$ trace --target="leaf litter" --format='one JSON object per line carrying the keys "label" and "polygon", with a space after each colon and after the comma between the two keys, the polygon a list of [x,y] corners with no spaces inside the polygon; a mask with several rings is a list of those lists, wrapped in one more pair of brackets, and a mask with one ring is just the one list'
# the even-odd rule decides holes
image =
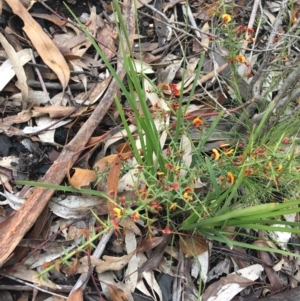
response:
{"label": "leaf litter", "polygon": [[[10,277],[25,284],[29,282],[40,290],[37,294],[42,294],[42,288],[51,288],[48,294],[68,300],[84,300],[83,294],[102,294],[109,300],[171,300],[197,300],[200,290],[202,300],[230,300],[243,291],[241,296],[252,295],[246,288],[258,289],[256,280],[269,282],[270,293],[281,291],[288,277],[281,273],[285,261],[291,266],[287,258],[272,258],[268,252],[260,251],[259,256],[266,265],[254,264],[244,258],[239,260],[224,247],[225,252],[217,259],[215,250],[206,239],[198,236],[182,236],[163,227],[159,219],[148,237],[147,226],[135,212],[136,192],[144,189],[139,173],[140,166],[124,143],[129,133],[120,127],[121,121],[118,111],[113,105],[106,106],[94,131],[81,133],[82,127],[105,98],[113,82],[112,76],[91,46],[91,42],[77,24],[48,9],[42,14],[34,11],[40,4],[33,2],[31,8],[25,8],[21,1],[7,1],[9,17],[19,16],[24,25],[8,23],[0,35],[2,63],[0,67],[0,100],[2,111],[0,143],[4,144],[4,137],[9,137],[13,147],[1,150],[0,175],[2,186],[1,197],[1,231],[14,232],[10,224],[15,213],[25,216],[36,209],[28,207],[26,199],[31,199],[35,192],[14,184],[12,180],[41,180],[55,161],[50,159],[52,152],[66,150],[65,165],[60,166],[65,175],[59,178],[60,165],[51,176],[59,183],[72,186],[72,192],[62,191],[55,196],[45,195],[45,203],[24,227],[24,234],[15,237],[11,248],[4,246],[0,252],[3,279]],[[245,101],[252,78],[251,68],[257,67],[259,54],[247,53],[247,64],[240,64],[237,73],[233,75],[229,67],[228,49],[224,48],[213,52],[211,42],[217,36],[214,13],[221,14],[218,4],[202,1],[188,3],[186,7],[179,1],[164,3],[157,1],[137,1],[139,35],[130,32],[130,38],[135,38],[132,63],[137,73],[143,76],[143,86],[159,137],[160,147],[166,151],[169,137],[168,130],[177,121],[170,104],[182,94],[182,110],[189,116],[199,116],[210,124],[220,108],[230,115],[230,111],[223,107],[235,98],[236,89],[231,78],[237,75],[240,92]],[[82,21],[108,60],[114,64],[119,60],[119,37],[112,8],[105,3],[87,8],[87,19]],[[193,163],[192,139],[199,139],[199,132],[195,131],[181,137],[181,148],[184,152],[179,173],[184,177]],[[273,34],[272,29],[279,13],[281,1],[267,1],[262,13],[265,22],[262,28],[267,36]],[[147,137],[145,132],[140,133],[127,102],[122,101],[123,109],[130,122],[129,129],[139,150]],[[191,25],[186,37],[191,43],[188,58],[182,56],[182,30],[174,21],[174,14],[182,22],[182,13]],[[270,102],[283,86],[282,80],[277,87],[272,87],[272,81],[281,77],[279,71],[270,71],[262,87],[268,91],[264,96]],[[211,134],[203,147],[208,151],[232,141],[219,129],[220,136],[216,139],[216,132]],[[251,18],[246,1],[234,1],[238,4],[230,13],[239,21],[238,7],[244,18]],[[131,212],[130,218],[122,219],[122,203],[130,193],[132,202],[127,206]],[[207,54],[202,73],[195,84],[197,68],[202,50]],[[87,195],[85,189],[91,189],[96,181],[96,186],[109,197]],[[288,237],[275,239],[272,248],[287,247]],[[82,134],[86,142],[76,147],[69,142]],[[103,221],[106,217],[112,221],[114,231],[106,232]],[[91,243],[87,243],[91,235],[102,231],[106,234]],[[25,233],[35,224],[41,231],[27,237]],[[21,142],[20,137],[28,137],[32,146],[27,148]],[[40,277],[40,272],[52,264],[56,267]],[[161,278],[169,276],[171,285],[161,285]],[[22,248],[27,252],[20,260],[15,256]],[[10,31],[16,33],[16,26],[22,34],[10,39]],[[263,51],[263,36],[257,46],[257,51]],[[264,239],[253,242],[257,245],[268,246]],[[112,91],[122,99],[122,93],[119,88]],[[93,255],[89,244],[97,244],[96,250]],[[296,287],[299,277],[295,276],[291,282]],[[130,9],[130,2],[124,0],[124,8]],[[199,178],[200,190],[207,186]],[[77,274],[81,274],[75,285],[73,276]],[[54,245],[63,237],[64,241],[53,249]],[[64,254],[71,256],[59,263]],[[67,291],[63,291],[59,283],[67,287]],[[86,250],[79,246],[86,242]],[[160,210],[158,203],[153,212]],[[296,8],[300,3],[293,0]],[[49,25],[40,25],[42,20]],[[47,218],[39,214],[44,211]],[[189,100],[191,90],[195,91]],[[137,106],[141,100],[136,97]],[[205,286],[201,292],[201,283]]]}

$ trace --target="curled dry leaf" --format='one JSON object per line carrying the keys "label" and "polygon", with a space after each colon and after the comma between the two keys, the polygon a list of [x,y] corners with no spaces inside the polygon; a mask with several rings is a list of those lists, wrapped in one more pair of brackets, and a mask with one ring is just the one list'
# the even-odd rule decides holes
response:
{"label": "curled dry leaf", "polygon": [[20,1],[10,0],[6,0],[7,4],[12,8],[13,12],[21,18],[25,24],[23,28],[29,38],[33,44],[35,48],[45,63],[47,65],[55,72],[59,79],[64,89],[65,89],[69,81],[70,75],[70,71],[68,65],[65,60],[63,56],[55,44],[43,30],[40,25],[36,22],[25,8]]}
{"label": "curled dry leaf", "polygon": [[72,218],[73,219],[78,219],[82,218],[87,215],[92,208],[98,215],[103,215],[108,213],[107,204],[107,199],[93,196],[84,197],[75,195],[70,195],[63,199],[54,197],[52,197],[49,203],[49,207],[52,212],[56,215],[66,219]]}
{"label": "curled dry leaf", "polygon": [[109,168],[114,161],[116,156],[117,156],[116,154],[112,154],[102,158],[94,164],[93,168],[98,170],[97,171],[97,172],[102,173],[107,172]]}
{"label": "curled dry leaf", "polygon": [[73,187],[77,189],[81,189],[82,186],[86,186],[95,181],[96,180],[96,176],[95,171],[91,170],[84,169],[78,168],[74,168],[75,170],[75,172],[73,176],[72,177],[68,177],[69,182]]}
{"label": "curled dry leaf", "polygon": [[97,273],[102,273],[109,270],[117,271],[122,269],[129,261],[135,253],[135,251],[134,251],[126,255],[119,257],[107,256],[103,256],[103,260],[100,259],[96,262],[98,262],[96,268]]}
{"label": "curled dry leaf", "polygon": [[16,115],[10,116],[7,117],[2,119],[0,123],[0,128],[1,130],[2,126],[6,126],[4,125],[10,126],[14,124],[17,124],[26,122],[30,120],[32,116],[32,113],[28,111],[22,111]]}
{"label": "curled dry leaf", "polygon": [[119,289],[125,292],[127,297],[128,298],[124,300],[133,301],[134,301],[133,297],[126,284],[121,281],[119,281],[116,279],[116,275],[112,271],[108,271],[97,275],[101,285],[102,291],[105,296],[107,300],[110,300],[111,296],[109,288],[110,285],[116,286]]}
{"label": "curled dry leaf", "polygon": [[[1,195],[5,198],[7,198],[3,201],[0,201],[0,205],[4,205],[8,204],[11,208],[15,210],[19,210],[20,208],[26,200],[26,199],[19,197],[18,196],[8,192],[8,191],[3,190],[6,192],[4,193],[0,192],[0,196]],[[4,183],[7,181],[7,180],[4,175],[0,174],[0,178],[3,184]]]}

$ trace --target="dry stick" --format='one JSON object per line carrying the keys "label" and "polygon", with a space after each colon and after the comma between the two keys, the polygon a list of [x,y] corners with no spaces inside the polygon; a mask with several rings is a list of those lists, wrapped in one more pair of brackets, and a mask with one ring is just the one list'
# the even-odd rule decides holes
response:
{"label": "dry stick", "polygon": [[[62,85],[59,83],[52,83],[46,82],[44,86],[48,89],[58,90],[62,90]],[[41,88],[41,84],[39,81],[33,80],[27,80],[27,84],[29,87],[36,88]],[[69,86],[71,90],[84,90],[85,88],[83,84],[81,83],[77,83],[75,84],[71,84],[67,85]],[[87,85],[87,89],[89,89],[93,87],[95,83],[94,82],[92,83],[88,83]]]}
{"label": "dry stick", "polygon": [[[109,232],[103,235],[96,248],[93,253],[93,257],[96,258],[100,258],[102,255],[108,242],[110,239],[114,231],[112,228]],[[70,295],[76,290],[80,288],[84,289],[90,277],[91,276],[89,272],[83,272],[72,289],[69,295]]]}
{"label": "dry stick", "polygon": [[185,6],[185,4],[183,4],[182,7],[183,13],[187,16],[195,32],[195,36],[196,34],[197,38],[202,39],[200,32],[197,30],[194,29],[197,29],[198,27],[195,20],[189,5]]}
{"label": "dry stick", "polygon": [[[200,118],[203,117],[207,117],[218,116],[222,111],[217,111],[215,112],[206,113],[200,114],[190,114],[184,117],[185,120],[190,120],[200,116]],[[223,111],[225,114],[229,114],[234,113],[244,108],[245,108],[250,105],[254,102],[254,99],[252,99],[246,102],[241,105],[231,109],[227,109],[224,111]]]}
{"label": "dry stick", "polygon": [[[297,89],[296,94],[294,92],[294,95],[290,97],[286,95],[289,89],[292,89],[293,87],[299,79],[300,75],[300,67],[298,67],[285,79],[285,83],[284,84],[280,89],[277,95],[272,102],[276,103],[275,104],[274,109],[278,110],[276,120],[277,121],[280,116],[282,112],[291,101],[295,100],[298,95],[299,91]],[[253,116],[252,121],[254,124],[258,124],[266,114],[266,111],[260,113]],[[269,112],[269,116],[274,113],[273,112]]]}
{"label": "dry stick", "polygon": [[264,56],[263,61],[260,66],[253,78],[250,85],[250,92],[252,92],[252,97],[255,97],[257,102],[260,104],[262,100],[260,89],[261,82],[263,78],[265,73],[264,71],[270,62],[271,51],[276,49],[274,49],[273,44],[274,46],[274,40],[277,33],[278,29],[282,22],[284,14],[284,8],[287,2],[287,0],[285,0],[282,4],[281,8],[282,8],[277,17],[273,25],[272,31],[269,37],[268,42],[266,47],[268,51],[266,52]]}
{"label": "dry stick", "polygon": [[[53,296],[56,296],[60,298],[66,299],[68,298],[60,294],[58,294],[47,289],[43,288],[40,287],[35,284],[29,283],[31,282],[24,281],[16,277],[8,275],[5,275],[5,277],[11,279],[20,283],[25,284],[22,287],[24,288],[29,287],[33,288],[30,290],[34,290],[35,289],[42,292],[49,294]],[[13,288],[12,290],[14,290]]]}
{"label": "dry stick", "polygon": [[[4,264],[19,242],[34,223],[56,190],[35,187],[31,195],[19,210],[14,215],[9,217],[1,225],[0,242],[1,240],[0,251],[0,267]],[[87,142],[96,128],[102,120],[113,102],[116,94],[120,89],[117,81],[113,79],[103,98],[90,117],[85,123],[70,143],[64,147],[58,159],[53,164],[43,178],[43,182],[56,184],[60,184],[66,175],[68,165],[74,163],[80,155],[79,150],[84,148]],[[133,37],[135,28],[135,24],[133,4],[130,0],[124,0],[123,8],[124,18],[131,44],[133,43]],[[122,61],[118,61],[117,74],[122,81],[126,73],[123,67]],[[127,54],[129,54],[128,46],[124,38],[120,43],[123,43]],[[119,47],[119,58],[124,55]]]}
{"label": "dry stick", "polygon": [[[42,88],[43,92],[48,93],[48,92],[45,85],[44,81],[38,68],[36,67],[34,67],[34,69],[37,75]],[[36,64],[36,62],[35,57],[31,48],[29,49],[30,53],[31,59],[34,64]]]}
{"label": "dry stick", "polygon": [[[274,109],[276,109],[282,112],[286,106],[287,106],[290,101],[291,97],[285,97],[288,92],[288,90],[292,89],[293,87],[297,82],[299,78],[300,74],[300,67],[297,67],[285,80],[283,85],[280,89],[277,95],[274,99],[273,101],[275,104]],[[267,47],[269,48],[273,41],[277,33],[277,30],[283,19],[285,10],[287,4],[287,0],[284,0],[281,7],[282,8],[274,24],[274,29],[273,29],[269,39]],[[253,116],[252,121],[254,124],[258,124],[262,119],[265,115],[267,110],[264,110],[266,111],[260,113]],[[270,117],[274,112],[274,110],[273,110],[268,113],[268,117]],[[280,116],[280,112],[277,115],[276,122]],[[269,56],[265,56],[269,59]],[[275,120],[271,121],[275,123]],[[253,90],[255,88],[255,84],[254,86]],[[283,97],[285,99],[282,101]],[[266,61],[266,59],[263,60]],[[269,54],[270,55],[271,51]]]}
{"label": "dry stick", "polygon": [[[257,11],[258,5],[260,1],[261,0],[255,0],[254,3],[251,14],[248,24],[248,29],[253,29],[253,27]],[[247,29],[244,41],[242,46],[242,50],[240,54],[243,55],[245,54],[245,51],[247,47],[250,36]],[[257,36],[258,30],[258,29],[257,29],[256,34]],[[253,44],[254,46],[254,43]]]}
{"label": "dry stick", "polygon": [[[283,17],[284,8],[288,0],[284,0],[281,7],[282,9],[278,15],[274,23],[271,34],[270,34],[266,48],[266,52],[265,52],[263,60],[259,68],[254,76],[251,81],[249,89],[250,97],[255,101],[247,107],[247,113],[235,124],[231,130],[231,132],[239,132],[240,128],[245,124],[246,119],[254,118],[253,116],[258,107],[262,104],[263,99],[262,94],[260,90],[262,81],[265,73],[265,71],[270,63],[270,59],[271,53],[275,49],[274,44],[274,39],[277,33],[279,27],[282,21]],[[257,119],[255,122],[259,121]],[[254,15],[254,10],[253,13]]]}

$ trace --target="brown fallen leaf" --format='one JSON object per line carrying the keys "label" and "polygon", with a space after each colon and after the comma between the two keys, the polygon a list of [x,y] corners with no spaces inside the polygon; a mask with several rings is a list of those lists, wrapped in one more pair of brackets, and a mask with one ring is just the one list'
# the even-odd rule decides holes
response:
{"label": "brown fallen leaf", "polygon": [[29,38],[46,65],[54,71],[58,77],[63,87],[64,91],[69,81],[70,75],[70,70],[63,56],[57,47],[47,34],[43,30],[40,25],[36,22],[25,8],[20,1],[10,0],[5,1],[10,6],[14,13],[20,17],[23,21],[25,25],[24,25],[23,29]]}
{"label": "brown fallen leaf", "polygon": [[67,301],[83,301],[83,293],[82,288],[78,288],[80,289],[77,289],[69,295]]}
{"label": "brown fallen leaf", "polygon": [[[141,235],[141,231],[137,225],[135,223],[130,217],[126,217],[128,218],[122,219],[119,223],[119,225],[122,226],[125,234],[129,231],[130,231],[136,234],[137,235]],[[119,195],[118,196],[119,198]]]}
{"label": "brown fallen leaf", "polygon": [[108,289],[110,296],[113,301],[128,301],[128,298],[124,291],[120,289],[114,285],[108,285]]}
{"label": "brown fallen leaf", "polygon": [[[128,152],[127,152],[116,154],[109,155],[105,157],[102,158],[94,164],[93,168],[98,170],[97,171],[100,173],[106,172],[111,165],[115,162],[116,158],[116,157],[120,157],[124,160],[128,159],[128,158],[132,157],[132,152],[130,151]],[[91,140],[88,145],[91,145],[93,142],[93,138],[97,141],[99,139],[100,141],[104,139],[102,137],[101,135],[98,139],[97,137],[92,137]]]}
{"label": "brown fallen leaf", "polygon": [[107,172],[109,168],[110,165],[114,162],[116,155],[117,154],[113,154],[102,158],[94,164],[93,168],[97,170],[97,172],[102,173]]}
{"label": "brown fallen leaf", "polygon": [[97,30],[97,39],[102,42],[99,46],[103,52],[107,59],[109,59],[113,58],[116,54],[116,50],[115,41],[117,37],[113,30],[110,26],[106,25],[102,28],[99,27]]}
{"label": "brown fallen leaf", "polygon": [[2,119],[0,123],[0,128],[4,127],[5,126],[10,126],[13,124],[17,124],[26,122],[30,120],[32,116],[32,113],[28,111],[22,111],[16,115],[10,116],[7,117]]}
{"label": "brown fallen leaf", "polygon": [[158,267],[162,257],[165,249],[167,245],[168,245],[171,238],[171,236],[170,234],[166,234],[162,236],[163,238],[162,242],[160,243],[152,253],[149,259],[138,268],[138,272],[139,276],[138,279],[140,280],[142,277],[143,272],[148,271],[150,271]]}
{"label": "brown fallen leaf", "polygon": [[154,248],[160,244],[164,239],[164,237],[162,236],[159,236],[155,237],[148,237],[142,240],[139,244],[136,251],[138,252],[136,253],[140,253],[148,251]]}
{"label": "brown fallen leaf", "polygon": [[[120,176],[121,172],[122,163],[119,156],[115,154],[115,157],[111,163],[110,165],[110,169],[108,173],[107,182],[107,193],[109,197],[115,201],[116,201],[118,189],[119,181]],[[108,202],[108,209],[112,218],[115,214],[114,210],[115,206],[115,202]]]}
{"label": "brown fallen leaf", "polygon": [[187,236],[185,237],[180,237],[179,244],[182,251],[187,258],[196,257],[194,256],[200,255],[207,251],[208,249],[208,245],[206,239],[200,236]]}
{"label": "brown fallen leaf", "polygon": [[66,107],[56,104],[52,105],[54,106],[37,107],[33,107],[34,111],[33,110],[33,115],[36,116],[36,113],[40,113],[39,116],[43,115],[44,114],[50,114],[48,115],[52,118],[57,118],[66,116],[74,111],[74,108],[72,107]]}
{"label": "brown fallen leaf", "polygon": [[95,181],[96,180],[96,176],[95,171],[91,170],[78,168],[74,168],[75,170],[75,172],[73,176],[72,177],[68,177],[69,182],[73,187],[77,189],[81,189],[82,186],[86,186]]}
{"label": "brown fallen leaf", "polygon": [[31,16],[38,18],[43,19],[50,21],[56,25],[59,26],[63,26],[68,22],[64,20],[63,20],[57,16],[53,14],[34,13],[31,13]]}
{"label": "brown fallen leaf", "polygon": [[[267,287],[270,289],[271,293],[275,293],[283,290],[284,285],[283,284],[278,273],[271,267],[275,264],[272,261],[270,252],[262,251],[258,251],[258,255],[261,260],[268,266],[265,266],[265,272],[267,276],[268,280],[268,282],[271,284]],[[261,239],[262,240],[256,240],[253,244],[260,247],[265,247],[263,248],[269,247],[267,242]],[[262,235],[263,239],[267,239],[263,236]]]}

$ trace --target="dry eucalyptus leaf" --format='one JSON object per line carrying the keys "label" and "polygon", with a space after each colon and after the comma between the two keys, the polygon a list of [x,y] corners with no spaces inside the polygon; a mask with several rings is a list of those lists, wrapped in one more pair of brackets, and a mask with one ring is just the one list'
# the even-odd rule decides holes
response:
{"label": "dry eucalyptus leaf", "polygon": [[108,288],[109,293],[112,300],[113,301],[128,301],[128,299],[126,293],[122,290],[116,286],[114,285],[109,285]]}
{"label": "dry eucalyptus leaf", "polygon": [[100,280],[102,290],[106,298],[106,299],[110,300],[111,296],[109,286],[111,285],[115,286],[119,289],[125,292],[128,299],[128,301],[134,301],[133,297],[130,291],[127,286],[127,285],[122,282],[117,280],[114,273],[112,271],[108,271],[100,274],[96,274],[98,275],[99,282]]}
{"label": "dry eucalyptus leaf", "polygon": [[81,301],[85,300],[83,298],[83,293],[82,288],[79,288],[77,289],[69,295],[68,299],[66,300],[69,301]]}
{"label": "dry eucalyptus leaf", "polygon": [[219,301],[230,300],[241,291],[248,286],[253,284],[253,281],[257,279],[260,275],[263,270],[262,266],[258,264],[253,265],[239,270],[227,276],[222,278],[216,282],[212,284],[205,290],[201,300],[206,301]]}
{"label": "dry eucalyptus leaf", "polygon": [[91,170],[78,168],[74,168],[75,172],[73,176],[70,179],[69,177],[69,182],[74,188],[79,189],[84,186],[90,185],[90,183],[96,181],[96,175],[95,171]]}
{"label": "dry eucalyptus leaf", "polygon": [[22,97],[22,105],[23,109],[26,109],[28,101],[29,88],[27,84],[27,77],[25,71],[18,55],[13,48],[2,34],[0,32],[0,41],[8,56],[12,64],[17,76],[19,84],[19,87],[21,91]]}
{"label": "dry eucalyptus leaf", "polygon": [[52,212],[56,215],[65,219],[69,219],[70,218],[75,219],[79,219],[87,215],[92,208],[98,215],[103,215],[108,213],[107,204],[107,199],[94,196],[84,196],[86,197],[80,196],[75,195],[73,196],[69,196],[64,199],[52,197],[49,203],[49,207]]}
{"label": "dry eucalyptus leaf", "polygon": [[[41,116],[47,114],[49,114],[50,118],[59,118],[65,116],[66,116],[74,111],[74,109],[75,108],[62,106],[58,104],[50,105],[50,106],[48,105],[44,107],[34,107],[33,110],[34,108],[33,114],[41,114],[39,115]],[[36,117],[35,115],[33,116]]]}
{"label": "dry eucalyptus leaf", "polygon": [[[5,76],[1,76],[0,79],[0,92],[5,87],[16,74],[16,72],[13,67],[12,63],[9,58],[6,61],[1,64],[0,69],[0,74],[5,74]],[[19,58],[20,63],[22,66],[24,65],[31,60],[30,50],[28,49],[24,49],[20,51],[17,54]]]}
{"label": "dry eucalyptus leaf", "polygon": [[121,256],[123,257],[104,256],[103,255],[103,260],[100,259],[98,265],[96,266],[96,270],[99,274],[109,270],[118,271],[122,269],[129,261],[135,253],[135,250],[127,255]]}

